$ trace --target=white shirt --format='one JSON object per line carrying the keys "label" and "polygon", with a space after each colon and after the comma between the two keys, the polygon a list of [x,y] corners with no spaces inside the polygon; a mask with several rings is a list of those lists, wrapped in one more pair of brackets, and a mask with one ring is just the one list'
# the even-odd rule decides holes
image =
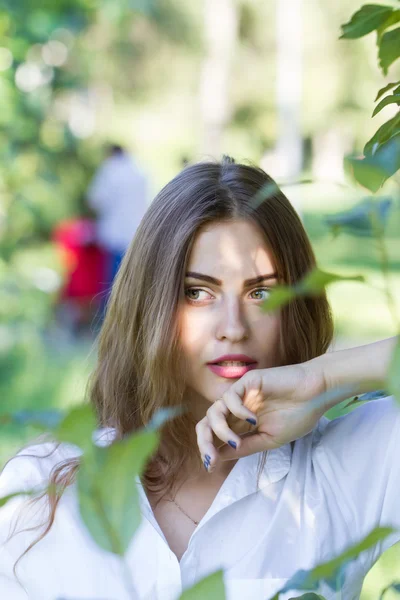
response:
{"label": "white shirt", "polygon": [[[292,452],[290,444],[269,452],[260,482],[260,491],[255,491],[259,454],[240,459],[229,474],[209,509],[195,530],[180,563],[169,547],[155,519],[146,496],[138,479],[143,520],[126,553],[126,562],[141,600],[177,600],[183,590],[218,569],[223,569],[228,600],[265,600],[273,596],[297,570],[310,568],[337,555],[350,545],[360,541],[373,527],[387,525],[400,528],[399,496],[400,486],[400,410],[390,396],[358,407],[352,413],[331,421],[323,416],[311,433],[296,441]],[[130,600],[123,582],[119,558],[95,546],[80,517],[75,487],[70,487],[62,497],[52,529],[19,563],[17,573],[28,594],[18,585],[12,573],[12,565],[38,533],[23,532],[4,544],[12,517],[23,499],[13,499],[0,510],[0,598],[10,600]],[[51,466],[74,453],[73,446],[64,445],[49,459],[19,458],[8,463],[0,477],[0,497],[24,486],[28,487],[44,481]],[[337,594],[324,584],[318,591],[328,599],[352,600],[359,598],[363,578],[384,550],[400,539],[400,530],[365,552],[349,565],[343,589]],[[48,453],[51,443],[30,447],[36,455]],[[41,521],[36,508],[29,518],[29,525]],[[286,600],[302,592],[281,594],[280,600]]]}
{"label": "white shirt", "polygon": [[98,216],[97,227],[97,233],[98,241],[108,250],[118,252],[124,252],[128,247],[147,208],[149,190],[146,176],[128,154],[124,153],[118,155],[114,155],[106,159],[96,173],[88,189],[87,197],[89,205],[96,211]]}

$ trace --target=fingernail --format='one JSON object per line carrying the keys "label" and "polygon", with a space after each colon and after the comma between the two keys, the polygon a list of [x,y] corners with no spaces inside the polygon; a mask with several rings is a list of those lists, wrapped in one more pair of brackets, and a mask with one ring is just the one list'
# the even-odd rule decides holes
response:
{"label": "fingernail", "polygon": [[236,442],[229,440],[228,443],[232,448],[236,449],[237,447],[237,446]]}
{"label": "fingernail", "polygon": [[211,457],[209,455],[205,455],[205,457],[210,464],[211,461]]}
{"label": "fingernail", "polygon": [[251,418],[247,418],[246,421],[255,426],[257,422],[256,421],[255,419]]}
{"label": "fingernail", "polygon": [[209,463],[208,464],[206,460],[205,459],[203,463],[206,470],[207,471],[208,471]]}

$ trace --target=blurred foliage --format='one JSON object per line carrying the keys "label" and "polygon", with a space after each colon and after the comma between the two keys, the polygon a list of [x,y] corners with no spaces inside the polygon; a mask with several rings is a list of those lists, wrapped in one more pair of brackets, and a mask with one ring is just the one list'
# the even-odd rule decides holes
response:
{"label": "blurred foliage", "polygon": [[[87,213],[84,200],[85,188],[102,155],[99,143],[113,134],[122,141],[130,141],[130,125],[142,154],[158,163],[160,181],[169,177],[181,153],[195,154],[196,124],[193,109],[203,41],[200,28],[201,2],[188,3],[178,0],[52,0],[3,0],[0,9],[0,392],[0,418],[18,408],[14,423],[3,429],[3,444],[9,433],[23,426],[30,437],[33,414],[23,410],[26,406],[43,409],[64,403],[67,407],[79,401],[82,385],[75,396],[72,389],[61,390],[78,365],[70,355],[67,369],[64,356],[58,357],[53,346],[48,353],[44,336],[62,280],[62,268],[49,241],[54,225],[66,217]],[[341,12],[359,4],[357,0],[341,0],[320,10],[318,3],[309,2],[306,16],[305,89],[303,131],[310,136],[329,121],[345,129],[351,127],[351,144],[356,148],[365,132],[362,111],[376,76],[366,48],[337,49],[335,24],[341,22]],[[259,158],[276,140],[275,97],[273,92],[275,47],[274,27],[264,27],[274,19],[272,4],[249,0],[239,0],[239,46],[234,67],[232,119],[225,138],[231,153]],[[398,138],[400,118],[398,113],[380,127],[365,146],[365,158],[350,162],[359,182],[374,192],[400,168]],[[359,10],[343,28],[343,38],[356,39],[376,30],[380,65],[384,74],[400,55],[398,18],[400,11],[392,7],[370,5]],[[365,205],[326,220],[325,225],[348,235],[365,230]],[[400,80],[385,85],[377,95],[375,113],[380,119],[384,108],[399,105]],[[185,597],[201,597],[205,590],[221,593],[222,581],[220,575],[200,583],[197,590],[187,591]],[[345,243],[343,260],[362,263],[370,247],[355,252]],[[314,287],[336,280],[355,278],[319,272]],[[77,423],[71,410],[68,432],[74,430],[77,442],[86,422],[80,418],[78,432],[72,426]],[[95,538],[103,538],[100,521],[94,519],[89,526]],[[124,486],[124,473],[114,470],[110,452],[110,472],[120,476],[119,485]],[[121,526],[121,513],[114,507],[116,528],[127,534]],[[338,561],[322,574],[337,577]],[[81,486],[89,515],[90,491]],[[115,463],[121,465],[122,446],[115,449]],[[321,63],[316,49],[322,38],[324,51]],[[47,429],[54,412],[43,412]],[[318,237],[321,223],[308,231]],[[377,214],[387,217],[383,203]],[[125,475],[131,463],[123,460]],[[83,351],[73,350],[78,361]],[[99,490],[107,501],[107,489]],[[134,490],[126,489],[128,501]],[[319,85],[323,72],[324,86]]]}
{"label": "blurred foliage", "polygon": [[[400,169],[400,110],[395,116],[381,126],[364,147],[365,158],[348,158],[354,170],[354,176],[359,182],[373,192],[377,191],[384,183]],[[369,4],[363,6],[352,16],[350,21],[342,26],[342,39],[355,39],[360,38],[374,31],[376,32],[377,40],[379,63],[384,75],[387,75],[389,66],[400,58],[400,27],[394,27],[400,20],[400,10],[390,6]],[[391,90],[391,94],[381,100],[372,113],[373,117],[388,105],[400,105],[400,80],[385,85],[380,89],[376,97],[376,102]]]}
{"label": "blurred foliage", "polygon": [[[180,4],[172,0],[61,0],[57,2],[42,0],[33,3],[26,0],[5,0],[0,5],[0,349],[0,388],[5,386],[1,411],[7,406],[7,396],[13,397],[13,383],[22,380],[34,355],[39,362],[49,360],[42,335],[51,321],[64,276],[63,265],[51,242],[52,230],[61,220],[74,216],[91,214],[85,203],[85,193],[89,180],[103,156],[101,145],[94,134],[98,104],[110,93],[117,98],[134,94],[138,97],[148,96],[152,88],[159,88],[169,80],[164,68],[149,69],[149,63],[155,63],[154,51],[163,47],[196,49],[199,39],[190,17]],[[31,403],[33,394],[20,396]],[[47,395],[51,404],[50,388]]]}

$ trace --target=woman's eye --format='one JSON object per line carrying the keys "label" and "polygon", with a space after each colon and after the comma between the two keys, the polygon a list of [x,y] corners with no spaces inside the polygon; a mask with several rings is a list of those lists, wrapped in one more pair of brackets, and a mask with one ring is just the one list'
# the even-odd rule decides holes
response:
{"label": "woman's eye", "polygon": [[201,300],[208,299],[203,296],[202,298],[200,295],[201,294],[209,295],[206,291],[198,288],[191,288],[185,290],[185,294],[188,298],[190,300]]}
{"label": "woman's eye", "polygon": [[260,288],[251,292],[251,295],[259,295],[254,298],[257,300],[266,300],[270,292],[269,288]]}

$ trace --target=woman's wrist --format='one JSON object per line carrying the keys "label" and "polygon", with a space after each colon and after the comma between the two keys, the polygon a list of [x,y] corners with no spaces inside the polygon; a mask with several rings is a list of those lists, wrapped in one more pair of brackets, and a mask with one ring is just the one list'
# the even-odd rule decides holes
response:
{"label": "woman's wrist", "polygon": [[392,354],[398,338],[394,337],[365,345],[327,353],[308,361],[308,365],[319,370],[323,373],[327,391],[337,388],[354,385],[354,394],[360,394],[380,388],[384,385]]}

